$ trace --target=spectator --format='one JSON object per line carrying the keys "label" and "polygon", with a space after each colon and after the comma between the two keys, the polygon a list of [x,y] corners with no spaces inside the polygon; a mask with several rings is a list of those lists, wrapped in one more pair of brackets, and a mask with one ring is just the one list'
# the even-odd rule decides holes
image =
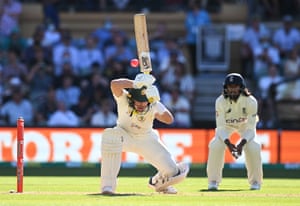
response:
{"label": "spectator", "polygon": [[170,52],[170,57],[165,59],[167,60],[163,63],[162,62],[162,67],[159,69],[161,70],[158,76],[160,79],[160,89],[163,90],[167,90],[175,85],[176,77],[175,72],[177,64],[181,63],[180,62],[179,54],[180,56],[180,54],[178,50],[173,50],[171,51]]}
{"label": "spectator", "polygon": [[93,65],[97,64],[98,65],[100,70],[99,72],[102,72],[104,69],[105,62],[104,57],[101,50],[97,47],[97,38],[90,35],[88,35],[85,39],[85,46],[80,52],[79,50],[80,60],[79,64],[80,70],[80,76],[82,77],[86,77],[91,75],[93,71],[92,72]]}
{"label": "spectator", "polygon": [[52,48],[57,44],[58,44],[61,38],[61,34],[59,30],[58,30],[54,24],[51,23],[46,25],[46,28],[44,32],[43,45],[44,46]]}
{"label": "spectator", "polygon": [[4,9],[6,14],[12,19],[16,22],[16,25],[19,25],[19,20],[20,16],[22,13],[22,5],[19,1],[15,0],[4,0]]}
{"label": "spectator", "polygon": [[101,89],[103,89],[102,94],[103,92],[105,96],[107,96],[109,92],[109,82],[107,78],[103,76],[100,72],[96,71],[97,72],[93,72],[90,78],[84,79],[82,80],[80,85],[81,93],[83,93],[89,97],[91,99],[93,99],[94,92],[96,91],[98,87]]}
{"label": "spectator", "polygon": [[254,78],[253,68],[254,60],[254,49],[258,47],[259,44],[260,46],[260,37],[262,36],[269,35],[269,31],[265,25],[261,21],[260,16],[256,15],[251,18],[250,23],[245,32],[242,39],[241,53],[242,67],[242,75],[249,79]]}
{"label": "spectator", "polygon": [[112,106],[113,104],[112,100],[107,98],[108,99],[103,99],[103,100],[100,107],[98,107],[97,112],[92,115],[91,122],[90,121],[91,126],[106,127],[114,127],[117,121],[117,117],[113,110],[114,107]]}
{"label": "spectator", "polygon": [[14,30],[18,29],[19,26],[17,22],[8,15],[5,11],[3,4],[0,3],[0,35],[1,41],[5,41],[8,37]]}
{"label": "spectator", "polygon": [[276,47],[272,46],[270,42],[268,37],[262,36],[261,36],[259,44],[254,47],[253,55],[254,55],[254,68],[253,74],[254,80],[258,80],[262,77],[268,74],[268,65],[273,64],[279,66],[281,62],[279,51]]}
{"label": "spectator", "polygon": [[98,48],[102,51],[104,51],[105,47],[108,45],[112,38],[112,31],[116,29],[115,27],[110,20],[107,19],[104,23],[102,27],[95,29],[95,31],[91,34],[97,38]]}
{"label": "spectator", "polygon": [[57,76],[61,76],[62,74],[63,68],[62,68],[65,63],[67,63],[71,65],[73,70],[74,75],[78,75],[79,61],[79,54],[78,49],[74,46],[72,44],[72,38],[71,34],[69,30],[63,30],[61,36],[61,43],[53,47],[53,59],[55,70],[55,75]]}
{"label": "spectator", "polygon": [[12,95],[11,99],[6,102],[1,109],[1,115],[6,121],[6,125],[13,126],[17,125],[16,124],[17,119],[21,116],[23,117],[25,122],[26,122],[26,125],[32,125],[33,123],[33,110],[32,105],[30,101],[24,97],[24,93],[22,90],[22,85],[19,85],[14,87],[12,91]]}
{"label": "spectator", "polygon": [[177,88],[176,86],[171,89],[170,93],[170,97],[162,97],[162,101],[169,110],[173,113],[174,117],[174,122],[171,127],[182,128],[190,128],[191,126],[191,116],[190,118],[191,106],[189,100],[184,96],[183,96],[178,87]]}
{"label": "spectator", "polygon": [[49,87],[54,84],[54,74],[52,62],[49,62],[45,55],[44,51],[41,47],[37,47],[35,51],[35,58],[30,64],[29,68],[29,72],[26,77],[26,81],[27,83],[30,88],[30,100],[33,102],[34,106],[36,102],[41,100],[45,98]]}
{"label": "spectator", "polygon": [[80,90],[79,87],[74,84],[74,81],[73,76],[67,75],[68,76],[64,76],[62,80],[62,86],[57,89],[56,92],[56,99],[61,102],[64,102],[64,106],[68,109],[72,107],[73,105],[77,105],[78,103],[79,98],[80,94]]}
{"label": "spectator", "polygon": [[280,52],[281,58],[285,58],[290,51],[295,47],[298,47],[300,44],[300,35],[299,30],[295,27],[293,25],[293,19],[291,16],[287,15],[288,16],[284,16],[282,22],[282,27],[276,30],[273,37],[273,42]]}
{"label": "spectator", "polygon": [[63,101],[59,101],[58,99],[57,104],[57,109],[50,117],[47,123],[47,126],[52,126],[52,127],[56,126],[67,127],[73,127],[78,126],[80,125],[80,121],[76,114],[71,110],[68,109]]}
{"label": "spectator", "polygon": [[105,61],[106,59],[107,64],[110,64],[113,60],[121,62],[127,65],[134,56],[129,45],[127,44],[127,40],[125,36],[119,31],[117,31],[113,33],[112,40],[112,44],[108,45],[104,51]]}
{"label": "spectator", "polygon": [[107,66],[104,71],[104,76],[106,76],[107,77],[109,81],[117,77],[123,77],[127,76],[128,72],[127,71],[127,67],[125,66],[126,64],[120,61],[113,59],[111,62],[107,63]]}
{"label": "spectator", "polygon": [[24,49],[22,53],[22,61],[25,62],[26,65],[30,65],[34,60],[36,55],[35,52],[42,48],[44,55],[48,62],[52,62],[52,47],[46,46],[47,45],[45,42],[45,29],[43,25],[38,25],[35,29],[32,35],[32,37],[28,39],[28,43],[29,41],[27,48]]}
{"label": "spectator", "polygon": [[197,35],[197,31],[200,26],[203,26],[211,24],[211,19],[209,14],[203,6],[202,8],[202,1],[196,0],[191,0],[189,3],[189,9],[186,14],[185,24],[186,34],[186,43],[188,47],[189,53],[191,60],[192,74],[195,75],[198,73],[198,69],[196,63],[196,47]]}
{"label": "spectator", "polygon": [[300,87],[300,79],[299,81],[300,75],[300,58],[298,55],[297,50],[295,47],[288,55],[287,59],[284,64],[284,79],[287,81],[282,83],[277,87],[277,94],[276,98],[277,100],[286,99],[300,99],[300,91],[299,93]]}
{"label": "spectator", "polygon": [[28,47],[26,38],[24,38],[19,30],[13,30],[7,40],[7,45],[4,46],[4,49],[7,50],[12,49],[16,50],[19,54],[23,54],[21,53]]}
{"label": "spectator", "polygon": [[271,92],[271,86],[278,83],[282,81],[283,77],[279,75],[278,68],[276,65],[272,64],[271,63],[268,67],[268,73],[267,75],[260,78],[258,84],[259,94],[257,99],[258,101],[258,112],[260,121],[259,121],[257,126],[260,128],[271,128],[273,127],[275,122],[276,122],[276,118],[274,112],[275,111],[273,99]]}
{"label": "spectator", "polygon": [[0,109],[3,102],[3,99],[5,87],[4,82],[2,76],[3,68],[1,64],[0,65]]}
{"label": "spectator", "polygon": [[80,125],[81,126],[89,126],[90,121],[92,116],[94,112],[94,111],[93,107],[91,107],[89,95],[88,97],[86,94],[82,94],[79,96],[79,100],[78,103],[72,106],[71,107],[70,109],[79,117]]}
{"label": "spectator", "polygon": [[25,82],[27,74],[28,74],[28,69],[26,65],[21,62],[20,56],[17,50],[13,49],[10,49],[8,52],[7,64],[3,66],[3,77],[6,82],[11,78],[13,77],[17,77],[21,79],[24,83]]}
{"label": "spectator", "polygon": [[56,91],[54,87],[50,86],[47,91],[47,94],[45,98],[41,99],[38,99],[40,100],[36,102],[35,119],[35,124],[41,126],[46,126],[47,124],[47,122],[51,115],[57,110]]}
{"label": "spectator", "polygon": [[175,84],[173,85],[179,85],[179,89],[182,94],[191,102],[193,102],[194,98],[195,86],[195,82],[194,78],[189,72],[187,69],[186,65],[183,63],[177,63],[175,66]]}
{"label": "spectator", "polygon": [[167,71],[170,64],[172,64],[172,61],[175,60],[174,58],[176,57],[176,61],[181,62],[183,62],[182,63],[186,61],[185,57],[177,41],[177,39],[169,37],[168,36],[165,40],[164,38],[163,44],[158,48],[156,53],[157,53],[156,57],[158,64],[158,70],[160,71],[154,71],[156,70],[152,71],[159,76],[160,76],[160,73],[163,73]]}

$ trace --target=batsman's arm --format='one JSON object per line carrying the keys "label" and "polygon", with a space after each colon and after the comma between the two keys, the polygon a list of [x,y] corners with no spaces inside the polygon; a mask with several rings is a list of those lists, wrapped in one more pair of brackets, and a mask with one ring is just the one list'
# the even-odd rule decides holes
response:
{"label": "batsman's arm", "polygon": [[112,80],[110,85],[112,93],[117,97],[121,96],[123,92],[124,89],[127,88],[133,88],[134,86],[134,81],[129,79],[123,78],[119,78],[121,79],[116,79]]}
{"label": "batsman's arm", "polygon": [[172,124],[174,122],[174,118],[172,114],[162,103],[158,101],[154,105],[155,111],[156,109],[155,117],[157,120],[166,124]]}

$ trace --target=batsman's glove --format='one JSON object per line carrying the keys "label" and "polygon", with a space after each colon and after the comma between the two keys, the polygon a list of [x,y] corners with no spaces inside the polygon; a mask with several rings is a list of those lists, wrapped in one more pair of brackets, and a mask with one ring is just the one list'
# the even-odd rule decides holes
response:
{"label": "batsman's glove", "polygon": [[156,86],[152,85],[146,89],[145,94],[149,102],[151,103],[155,102],[160,101],[160,95],[158,90]]}
{"label": "batsman's glove", "polygon": [[244,146],[247,142],[247,140],[246,139],[242,139],[240,143],[236,146],[237,150],[237,154],[240,156],[242,153],[243,148]]}
{"label": "batsman's glove", "polygon": [[145,87],[150,88],[153,83],[154,83],[156,79],[150,74],[145,74],[141,73],[137,75],[136,76],[133,82],[133,87],[136,89],[142,88],[143,86],[147,86]]}
{"label": "batsman's glove", "polygon": [[229,150],[233,157],[237,159],[238,158],[237,149],[235,145],[231,143],[229,139],[226,139],[224,142]]}

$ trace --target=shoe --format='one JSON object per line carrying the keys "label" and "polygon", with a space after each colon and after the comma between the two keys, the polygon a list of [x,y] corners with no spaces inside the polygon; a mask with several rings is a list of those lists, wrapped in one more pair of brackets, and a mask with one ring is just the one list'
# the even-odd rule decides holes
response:
{"label": "shoe", "polygon": [[102,189],[102,193],[100,194],[106,195],[110,195],[114,194],[114,193],[111,186],[104,186]]}
{"label": "shoe", "polygon": [[174,187],[170,186],[167,187],[163,189],[157,189],[156,185],[152,183],[152,177],[150,177],[149,182],[149,187],[153,189],[157,192],[165,194],[177,194],[177,191]]}
{"label": "shoe", "polygon": [[215,181],[211,181],[208,186],[208,190],[213,191],[214,191],[218,190],[218,183]]}
{"label": "shoe", "polygon": [[253,182],[255,183],[251,184],[250,190],[260,190],[261,186],[258,182]]}
{"label": "shoe", "polygon": [[168,187],[162,190],[158,191],[159,193],[168,194],[177,194],[177,190],[173,187],[172,186],[168,186]]}

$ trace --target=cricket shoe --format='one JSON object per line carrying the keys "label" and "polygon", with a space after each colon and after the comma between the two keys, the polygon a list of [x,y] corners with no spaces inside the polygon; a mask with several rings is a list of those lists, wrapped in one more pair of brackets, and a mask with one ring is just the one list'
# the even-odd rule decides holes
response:
{"label": "cricket shoe", "polygon": [[102,193],[100,194],[107,195],[113,195],[114,193],[111,186],[104,186],[102,189]]}
{"label": "cricket shoe", "polygon": [[253,182],[255,183],[251,184],[250,189],[251,190],[260,190],[261,186],[258,182]]}
{"label": "cricket shoe", "polygon": [[158,192],[160,192],[166,189],[170,186],[177,184],[185,179],[189,171],[189,165],[186,163],[181,163],[177,164],[178,169],[178,173],[174,176],[170,177],[161,175],[159,173],[153,177],[150,177],[149,182],[149,186],[153,188]]}
{"label": "cricket shoe", "polygon": [[218,189],[218,183],[215,181],[211,181],[210,183],[209,181],[208,190],[213,191],[217,191]]}
{"label": "cricket shoe", "polygon": [[150,177],[149,182],[149,187],[155,190],[156,192],[166,194],[177,194],[177,191],[174,187],[170,186],[167,187],[162,189],[157,189],[155,185],[155,184],[152,183],[152,177]]}

